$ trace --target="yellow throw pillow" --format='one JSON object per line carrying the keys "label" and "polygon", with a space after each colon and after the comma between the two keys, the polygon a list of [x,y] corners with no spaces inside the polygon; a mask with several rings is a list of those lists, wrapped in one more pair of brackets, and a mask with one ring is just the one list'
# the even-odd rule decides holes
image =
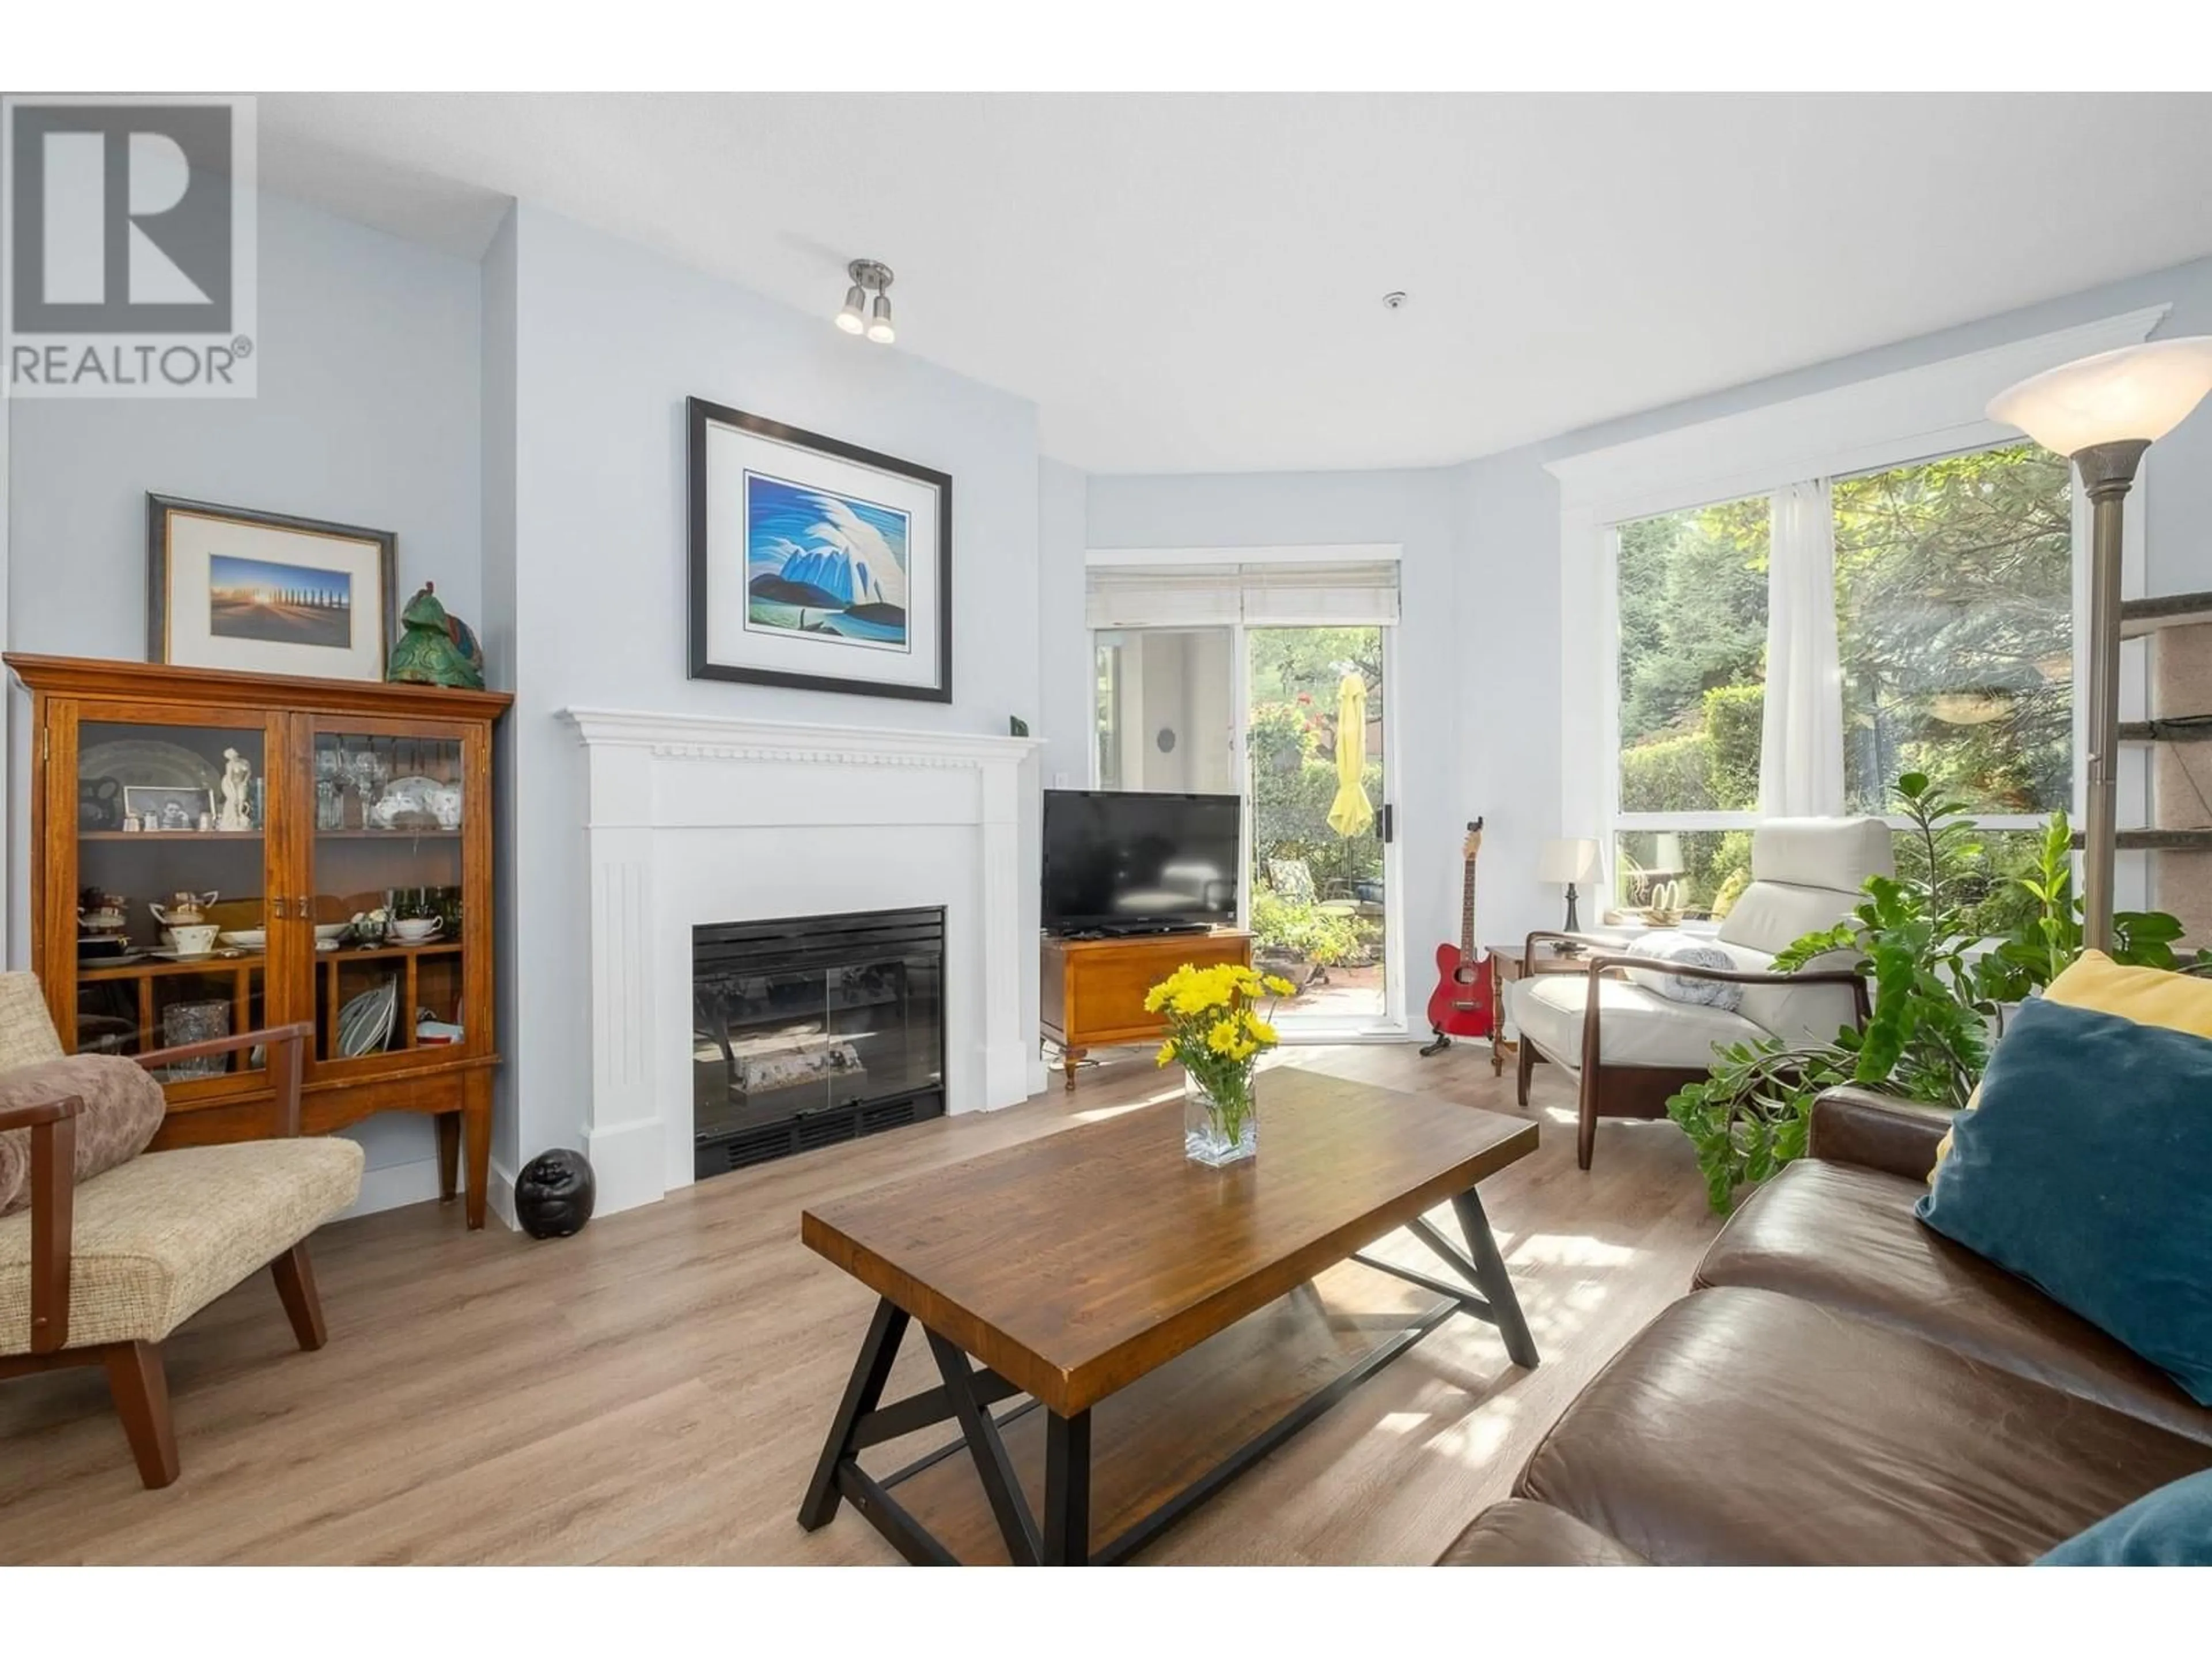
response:
{"label": "yellow throw pillow", "polygon": [[[2154,968],[2120,965],[2099,951],[2086,951],[2046,987],[2042,995],[2053,1002],[2112,1015],[2144,1025],[2165,1028],[2212,1040],[2212,980]],[[1937,1149],[1936,1166],[1928,1177],[1930,1184],[1952,1149],[1952,1136],[1947,1132]],[[1981,1094],[1978,1085],[1965,1109],[1977,1109]]]}

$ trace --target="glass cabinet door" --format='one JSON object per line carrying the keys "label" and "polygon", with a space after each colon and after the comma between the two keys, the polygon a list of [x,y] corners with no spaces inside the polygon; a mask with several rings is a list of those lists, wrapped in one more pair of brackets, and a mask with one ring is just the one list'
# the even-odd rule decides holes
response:
{"label": "glass cabinet door", "polygon": [[[258,1029],[270,1023],[271,859],[270,762],[278,749],[263,715],[240,711],[235,717],[192,725],[161,720],[81,720],[75,724],[76,937],[72,1047],[79,1052],[138,1055]],[[260,1072],[264,1056],[258,1050],[173,1063],[156,1070],[174,1103],[239,1092],[242,1074]]]}
{"label": "glass cabinet door", "polygon": [[307,786],[312,796],[307,916],[312,923],[316,1071],[404,1069],[431,1051],[471,1048],[467,992],[471,921],[465,901],[465,849],[480,804],[471,787],[471,744],[465,729],[362,720],[348,726],[317,723],[310,732]]}

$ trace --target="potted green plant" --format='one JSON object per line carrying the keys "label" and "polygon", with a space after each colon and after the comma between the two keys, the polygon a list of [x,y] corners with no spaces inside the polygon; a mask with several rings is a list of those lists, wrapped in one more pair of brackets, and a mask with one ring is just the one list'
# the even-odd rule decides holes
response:
{"label": "potted green plant", "polygon": [[[1774,960],[1777,971],[1790,972],[1834,951],[1855,952],[1872,992],[1872,1014],[1863,1031],[1846,1026],[1827,1042],[1792,1048],[1773,1040],[1717,1047],[1711,1075],[1669,1097],[1668,1114],[1693,1142],[1713,1209],[1728,1213],[1741,1188],[1759,1183],[1805,1152],[1813,1100],[1826,1089],[1849,1083],[1948,1110],[1962,1109],[1980,1078],[2004,1010],[2047,985],[2081,950],[2081,907],[2072,888],[2070,825],[2063,812],[2048,820],[2032,870],[2013,879],[2032,902],[2025,919],[1992,940],[1975,923],[1974,890],[1983,849],[1966,811],[1922,774],[1906,773],[1895,786],[1899,810],[1911,825],[1900,840],[1898,875],[1870,878],[1852,915],[1832,928],[1800,939]],[[2199,951],[2185,964],[2172,949],[2182,925],[2165,913],[2122,913],[2114,918],[2114,960],[2166,969],[2212,963],[2212,952]]]}

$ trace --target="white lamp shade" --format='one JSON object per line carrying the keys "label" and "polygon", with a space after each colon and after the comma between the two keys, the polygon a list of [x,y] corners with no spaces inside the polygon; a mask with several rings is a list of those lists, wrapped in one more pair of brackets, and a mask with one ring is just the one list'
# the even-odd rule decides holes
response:
{"label": "white lamp shade", "polygon": [[1544,883],[1561,884],[1578,882],[1589,873],[1595,863],[1597,848],[1595,840],[1586,839],[1553,839],[1544,842],[1540,856],[1539,879]]}
{"label": "white lamp shade", "polygon": [[2212,388],[2212,337],[2198,336],[2151,342],[2093,356],[2029,378],[1998,395],[1986,408],[1990,418],[2018,427],[2044,447],[2069,457],[2098,444],[2130,440],[2154,443],[2185,418]]}

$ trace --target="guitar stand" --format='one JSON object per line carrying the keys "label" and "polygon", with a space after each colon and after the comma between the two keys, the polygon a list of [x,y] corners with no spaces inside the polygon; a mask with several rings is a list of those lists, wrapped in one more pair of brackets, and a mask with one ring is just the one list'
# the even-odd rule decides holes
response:
{"label": "guitar stand", "polygon": [[1444,1051],[1453,1045],[1453,1038],[1439,1028],[1431,1027],[1435,1040],[1423,1046],[1417,1051],[1421,1057],[1431,1057]]}

